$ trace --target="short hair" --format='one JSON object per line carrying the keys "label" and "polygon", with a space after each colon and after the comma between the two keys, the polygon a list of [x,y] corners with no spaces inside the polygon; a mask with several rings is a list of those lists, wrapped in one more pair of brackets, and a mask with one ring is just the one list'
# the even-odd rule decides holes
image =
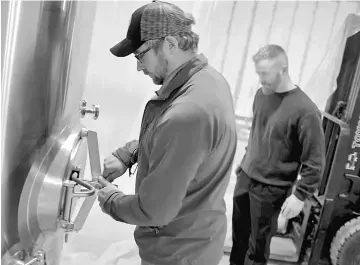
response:
{"label": "short hair", "polygon": [[[173,36],[177,40],[179,44],[179,48],[184,51],[187,51],[196,52],[198,48],[199,39],[199,35],[191,30],[189,31],[184,31],[178,32],[171,36]],[[157,39],[149,40],[146,42],[148,46],[153,48],[157,52],[159,48],[161,43],[163,42],[164,38],[159,38],[161,39]],[[191,25],[195,25],[195,20],[193,16],[190,14],[185,14],[189,22],[189,26],[191,29]]]}
{"label": "short hair", "polygon": [[281,46],[273,44],[269,44],[271,45],[267,45],[259,49],[259,50],[252,58],[255,63],[259,62],[261,60],[268,59],[272,59],[276,58],[280,56],[283,56],[285,60],[286,66],[288,65],[288,59],[285,51]]}

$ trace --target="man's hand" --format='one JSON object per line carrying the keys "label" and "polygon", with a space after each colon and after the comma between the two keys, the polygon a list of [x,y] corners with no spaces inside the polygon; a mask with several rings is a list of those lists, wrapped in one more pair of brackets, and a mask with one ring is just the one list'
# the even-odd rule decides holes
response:
{"label": "man's hand", "polygon": [[126,172],[127,168],[125,164],[113,155],[108,156],[110,157],[105,158],[104,162],[104,166],[103,177],[110,182],[114,181],[117,178],[121,176]]}
{"label": "man's hand", "polygon": [[304,202],[299,199],[293,194],[289,196],[284,203],[281,209],[281,212],[282,216],[288,219],[290,219],[295,217],[300,213],[303,208],[304,204]]}
{"label": "man's hand", "polygon": [[98,195],[98,199],[100,207],[103,211],[103,212],[107,213],[106,212],[104,208],[107,201],[111,196],[113,193],[118,191],[117,187],[112,184],[109,184],[103,188],[99,190]]}

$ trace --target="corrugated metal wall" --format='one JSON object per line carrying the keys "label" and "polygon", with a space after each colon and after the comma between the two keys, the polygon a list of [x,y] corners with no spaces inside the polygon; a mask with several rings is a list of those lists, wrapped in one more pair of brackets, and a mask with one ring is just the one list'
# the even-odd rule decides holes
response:
{"label": "corrugated metal wall", "polygon": [[250,116],[252,99],[259,85],[251,57],[262,46],[269,43],[281,45],[288,53],[290,65],[289,71],[294,82],[300,86],[304,87],[319,63],[348,14],[360,11],[360,3],[356,1],[258,1],[210,1],[205,2],[199,2],[195,14],[198,21],[198,30],[201,34],[201,41],[200,46],[207,56],[212,64],[223,73],[231,85],[236,105],[237,114],[244,116]]}

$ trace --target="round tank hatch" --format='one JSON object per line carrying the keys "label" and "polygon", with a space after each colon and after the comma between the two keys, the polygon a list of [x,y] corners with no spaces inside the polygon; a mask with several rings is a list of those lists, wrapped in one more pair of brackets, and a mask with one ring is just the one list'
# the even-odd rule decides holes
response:
{"label": "round tank hatch", "polygon": [[[84,177],[84,172],[87,160],[88,149],[87,132],[85,128],[79,124],[74,127],[67,126],[56,139],[49,139],[40,152],[27,177],[20,199],[18,215],[18,225],[21,249],[27,250],[31,252],[30,256],[33,256],[35,252],[41,250],[45,256],[47,265],[58,265],[59,263],[64,241],[68,232],[80,230],[96,198],[95,190],[91,178],[87,180]],[[84,199],[81,204],[80,198]]]}

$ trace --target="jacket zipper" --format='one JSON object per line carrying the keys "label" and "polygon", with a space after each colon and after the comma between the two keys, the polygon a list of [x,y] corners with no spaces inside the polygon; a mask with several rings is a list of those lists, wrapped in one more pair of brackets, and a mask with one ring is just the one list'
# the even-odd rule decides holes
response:
{"label": "jacket zipper", "polygon": [[156,234],[154,235],[159,235],[160,231],[161,230],[157,227],[151,226],[146,227],[152,232]]}
{"label": "jacket zipper", "polygon": [[159,235],[160,231],[156,226],[154,229],[156,235]]}

